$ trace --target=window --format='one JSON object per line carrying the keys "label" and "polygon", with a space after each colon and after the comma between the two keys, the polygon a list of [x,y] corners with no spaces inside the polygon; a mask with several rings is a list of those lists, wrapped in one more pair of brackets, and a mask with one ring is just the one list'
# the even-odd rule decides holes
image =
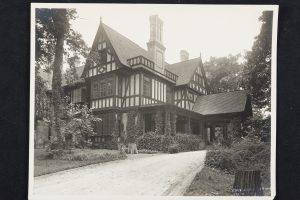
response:
{"label": "window", "polygon": [[112,85],[113,85],[112,80],[111,80],[107,82],[106,91],[107,91],[107,95],[105,96],[111,96],[113,94]]}
{"label": "window", "polygon": [[92,85],[92,98],[97,98],[99,96],[98,89],[98,82],[93,82]]}
{"label": "window", "polygon": [[144,77],[143,86],[144,96],[149,97],[151,97],[151,79],[149,77],[145,76]]}
{"label": "window", "polygon": [[93,99],[101,97],[109,96],[113,95],[113,81],[112,77],[103,79],[99,80],[96,80],[92,82],[92,95],[91,95]]}

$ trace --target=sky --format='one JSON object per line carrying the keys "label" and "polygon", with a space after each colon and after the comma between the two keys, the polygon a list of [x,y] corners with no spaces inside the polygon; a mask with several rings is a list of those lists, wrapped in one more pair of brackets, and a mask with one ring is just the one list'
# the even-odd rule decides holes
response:
{"label": "sky", "polygon": [[145,49],[148,49],[146,44],[149,40],[150,34],[150,29],[149,16],[156,14],[163,20],[163,43],[166,48],[165,55],[165,60],[169,63],[179,62],[180,58],[179,54],[180,50],[184,49],[188,51],[191,58],[199,57],[201,51],[202,60],[206,61],[211,57],[221,57],[230,54],[234,55],[239,53],[243,53],[247,50],[251,50],[254,41],[254,37],[259,34],[261,25],[258,19],[264,8],[255,6],[220,6],[212,5],[208,6],[194,5],[142,5],[133,4],[129,5],[103,4],[83,4],[76,7],[78,14],[78,18],[72,22],[72,27],[81,34],[90,48],[93,41],[100,22],[100,15],[104,23],[130,39]]}

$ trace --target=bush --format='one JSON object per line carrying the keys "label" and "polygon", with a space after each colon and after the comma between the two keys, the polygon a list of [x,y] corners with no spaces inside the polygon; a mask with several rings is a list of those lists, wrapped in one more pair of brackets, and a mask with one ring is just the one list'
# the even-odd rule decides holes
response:
{"label": "bush", "polygon": [[203,149],[205,145],[203,145],[201,140],[199,136],[194,135],[190,134],[176,134],[175,136],[167,135],[160,135],[156,133],[152,132],[149,132],[139,137],[137,141],[137,145],[138,149],[145,149],[159,151],[168,152],[168,147],[174,144],[177,144],[179,152],[200,150],[200,146]]}
{"label": "bush", "polygon": [[223,149],[225,150],[220,150],[210,151],[207,153],[205,163],[206,165],[211,167],[216,168],[227,171],[227,172],[234,173],[234,172],[237,168],[237,165],[234,159],[233,158],[233,153],[229,150]]}
{"label": "bush", "polygon": [[244,170],[260,170],[262,174],[262,180],[265,185],[269,187],[270,181],[270,143],[261,142],[258,138],[249,137],[249,136],[239,142],[233,143],[231,148],[223,148],[219,147],[218,149],[207,152],[205,163],[208,166],[220,169],[228,172],[234,174],[237,169]]}
{"label": "bush", "polygon": [[200,137],[195,135],[189,134],[176,134],[175,137],[176,144],[177,142],[179,146],[179,150],[180,152],[189,151],[193,151],[198,150],[200,149],[200,145],[201,141]]}
{"label": "bush", "polygon": [[146,133],[142,136],[138,137],[137,142],[137,148],[140,149],[145,149],[159,151],[161,150],[161,136],[157,134],[154,132],[149,132],[147,133]]}
{"label": "bush", "polygon": [[171,154],[178,153],[179,151],[179,145],[175,143],[175,144],[170,145],[168,148],[168,152]]}
{"label": "bush", "polygon": [[161,145],[160,150],[164,152],[168,152],[168,150],[169,152],[168,147],[174,144],[175,142],[174,137],[173,137],[169,135],[165,135],[161,136]]}

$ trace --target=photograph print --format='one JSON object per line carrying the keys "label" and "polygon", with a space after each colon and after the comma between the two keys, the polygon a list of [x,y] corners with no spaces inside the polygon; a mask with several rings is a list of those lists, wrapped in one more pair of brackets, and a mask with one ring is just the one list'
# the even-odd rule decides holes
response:
{"label": "photograph print", "polygon": [[229,197],[239,199],[248,196],[260,196],[264,199],[272,199],[275,195],[276,93],[276,52],[278,5],[193,5],[135,4],[44,4],[32,3],[31,8],[31,74],[29,199],[127,199],[148,197],[177,199],[186,198],[200,199]]}

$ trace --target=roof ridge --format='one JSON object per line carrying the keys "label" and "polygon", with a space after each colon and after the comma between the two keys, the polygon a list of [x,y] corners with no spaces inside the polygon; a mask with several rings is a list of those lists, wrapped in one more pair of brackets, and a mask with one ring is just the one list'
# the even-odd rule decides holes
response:
{"label": "roof ridge", "polygon": [[174,63],[170,64],[168,64],[168,66],[171,65],[179,64],[182,63],[194,60],[199,59],[201,58],[199,57],[195,57],[197,58],[194,58],[187,60]]}

